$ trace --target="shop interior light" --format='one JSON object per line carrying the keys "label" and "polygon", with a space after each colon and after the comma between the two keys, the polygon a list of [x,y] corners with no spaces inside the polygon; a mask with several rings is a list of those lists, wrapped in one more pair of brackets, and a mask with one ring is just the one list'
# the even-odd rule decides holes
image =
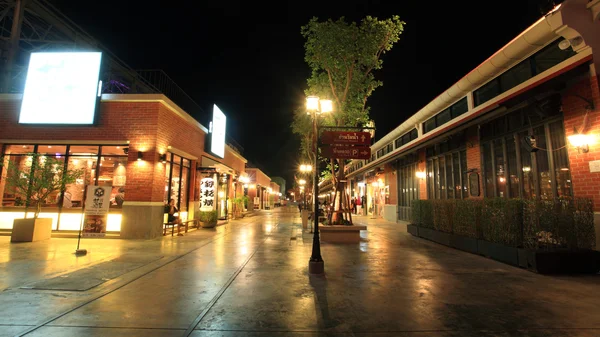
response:
{"label": "shop interior light", "polygon": [[426,177],[426,173],[423,171],[417,171],[416,173],[416,177],[419,179],[425,179]]}

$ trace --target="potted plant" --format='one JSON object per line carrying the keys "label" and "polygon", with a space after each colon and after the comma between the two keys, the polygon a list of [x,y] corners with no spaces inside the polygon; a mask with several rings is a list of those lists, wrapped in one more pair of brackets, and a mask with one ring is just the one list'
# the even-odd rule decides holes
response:
{"label": "potted plant", "polygon": [[211,211],[200,211],[199,214],[199,220],[203,228],[211,228],[216,226],[218,217],[217,216],[217,212],[218,211],[215,210]]}
{"label": "potted plant", "polygon": [[24,160],[17,160],[10,158],[3,158],[1,165],[5,167],[6,174],[3,178],[7,189],[13,191],[24,204],[26,213],[30,207],[34,207],[34,218],[14,219],[10,242],[31,242],[50,238],[52,222],[52,218],[39,218],[42,205],[56,203],[48,200],[51,196],[66,190],[66,186],[73,183],[83,175],[83,170],[70,170],[65,168],[64,162],[53,157],[30,152]]}
{"label": "potted plant", "polygon": [[244,216],[243,211],[243,197],[237,197],[232,199],[233,205],[233,214],[234,218],[241,218]]}

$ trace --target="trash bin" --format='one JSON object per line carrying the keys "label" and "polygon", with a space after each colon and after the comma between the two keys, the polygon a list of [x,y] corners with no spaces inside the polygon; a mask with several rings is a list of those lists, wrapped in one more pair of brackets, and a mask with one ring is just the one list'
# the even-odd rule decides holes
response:
{"label": "trash bin", "polygon": [[308,227],[308,221],[309,211],[307,210],[303,210],[301,211],[302,227],[303,229],[307,229]]}

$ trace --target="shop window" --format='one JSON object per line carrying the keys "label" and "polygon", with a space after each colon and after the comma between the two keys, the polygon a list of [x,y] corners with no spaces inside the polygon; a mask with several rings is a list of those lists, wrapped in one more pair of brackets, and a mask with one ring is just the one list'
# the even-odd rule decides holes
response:
{"label": "shop window", "polygon": [[69,148],[69,155],[79,155],[90,156],[94,156],[98,155],[99,151],[99,146],[89,145],[71,145]]}
{"label": "shop window", "polygon": [[450,109],[446,109],[438,114],[436,117],[436,122],[437,126],[440,126],[446,123],[451,120],[450,111]]}
{"label": "shop window", "polygon": [[33,145],[7,145],[5,150],[5,154],[7,155],[22,154],[26,154],[31,153],[35,151],[35,146]]}
{"label": "shop window", "polygon": [[37,153],[42,154],[44,154],[54,156],[57,158],[63,157],[67,154],[66,153],[67,146],[63,145],[38,145],[37,152]]}
{"label": "shop window", "polygon": [[67,185],[63,198],[62,208],[81,208],[83,205],[85,190],[88,185],[96,185],[97,156],[70,156],[68,160],[68,170],[83,170],[83,175],[73,184]]}
{"label": "shop window", "polygon": [[535,66],[536,75],[544,71],[549,69],[575,55],[576,55],[572,48],[568,48],[564,50],[562,50],[557,46],[561,39],[560,38],[535,54],[533,57],[533,61]]}
{"label": "shop window", "polygon": [[[484,172],[484,180],[486,184],[486,197],[512,197],[551,199],[557,196],[572,196],[571,181],[565,137],[562,121],[558,120],[540,124],[482,144]],[[524,139],[534,137],[537,146],[534,148]]]}
{"label": "shop window", "polygon": [[500,86],[503,92],[507,91],[531,78],[532,74],[531,62],[529,58],[504,73],[499,77],[500,81]]}
{"label": "shop window", "polygon": [[128,150],[128,146],[102,146],[101,148],[101,152],[103,156],[127,156]]}
{"label": "shop window", "polygon": [[570,168],[568,160],[568,155],[562,122],[558,121],[550,124],[550,131],[549,133],[552,145],[553,153],[552,151],[553,157],[554,169],[556,178],[557,192],[559,197],[572,196]]}
{"label": "shop window", "polygon": [[[460,165],[460,169],[462,180],[462,196],[463,198],[467,198],[469,193],[468,188],[469,183],[468,182],[468,174],[467,157],[466,150],[462,150],[461,152],[460,150],[460,159],[459,157]],[[478,190],[476,195],[480,195]]]}
{"label": "shop window", "polygon": [[26,194],[22,191],[6,185],[5,179],[7,172],[6,166],[9,162],[20,170],[25,170],[31,166],[31,157],[24,155],[8,155],[4,157],[4,164],[2,172],[2,181],[0,182],[0,186],[3,190],[2,206],[17,207],[24,207],[26,203],[27,199]]}
{"label": "shop window", "polygon": [[[178,209],[183,212],[188,210],[188,196],[189,184],[190,160],[181,157],[171,153],[167,153],[167,162],[165,165],[165,185],[164,202],[168,203],[170,199],[173,199]],[[195,186],[195,188],[199,188],[199,186]]]}
{"label": "shop window", "polygon": [[[126,171],[127,161],[128,161],[127,157],[119,156],[102,156],[100,161],[99,168],[98,185],[107,185],[112,186],[111,197],[111,207],[121,208],[125,200]],[[104,155],[104,147],[102,152]]]}
{"label": "shop window", "polygon": [[468,111],[468,106],[467,97],[465,97],[451,107],[451,118],[453,119],[463,114]]}

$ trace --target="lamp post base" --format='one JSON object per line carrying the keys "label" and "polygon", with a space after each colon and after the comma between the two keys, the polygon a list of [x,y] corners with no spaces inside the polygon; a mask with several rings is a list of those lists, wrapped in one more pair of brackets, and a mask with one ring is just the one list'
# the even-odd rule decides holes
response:
{"label": "lamp post base", "polygon": [[324,261],[309,261],[309,273],[312,274],[323,274],[324,272]]}

